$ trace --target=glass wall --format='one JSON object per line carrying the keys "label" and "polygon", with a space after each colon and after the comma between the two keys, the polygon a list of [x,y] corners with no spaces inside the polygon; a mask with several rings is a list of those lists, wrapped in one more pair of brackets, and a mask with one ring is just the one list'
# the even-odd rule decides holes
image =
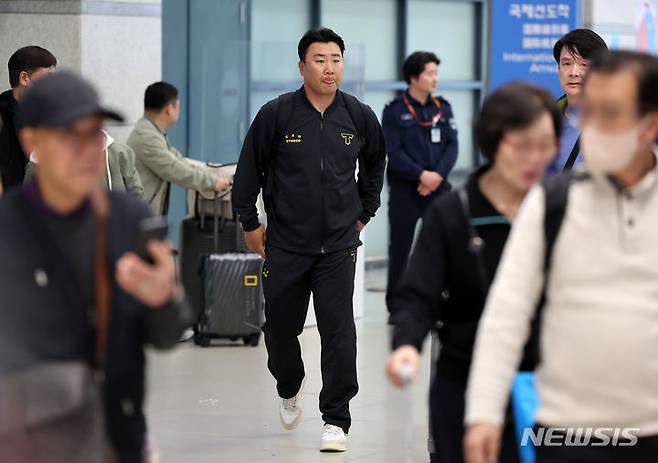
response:
{"label": "glass wall", "polygon": [[476,2],[463,2],[428,0],[409,0],[407,22],[407,52],[425,50],[435,52],[441,61],[439,69],[439,93],[452,104],[459,133],[459,156],[456,169],[470,169],[474,162],[474,154],[473,137],[471,128],[480,94],[481,88],[478,84],[482,81],[482,76],[478,75],[481,56],[481,51],[476,32],[476,10],[480,5]]}
{"label": "glass wall", "polygon": [[251,41],[250,71],[251,75],[250,111],[252,119],[265,103],[281,94],[292,90],[302,84],[298,69],[297,45],[300,38],[310,27],[310,4],[308,0],[252,0],[251,5],[250,23]]}
{"label": "glass wall", "polygon": [[363,100],[369,105],[380,118],[385,104],[395,97],[395,92],[391,90],[383,90],[369,89],[373,84],[396,81],[399,64],[396,56],[397,4],[396,0],[332,0],[322,2],[321,15],[321,23],[335,30],[344,40],[346,44],[346,61],[350,60],[350,49],[357,45],[362,46],[364,51],[365,77],[366,86]]}

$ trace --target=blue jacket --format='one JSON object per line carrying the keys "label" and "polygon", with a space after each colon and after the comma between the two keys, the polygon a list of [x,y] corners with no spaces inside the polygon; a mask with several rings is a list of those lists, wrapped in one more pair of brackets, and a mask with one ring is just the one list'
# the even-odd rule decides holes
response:
{"label": "blue jacket", "polygon": [[[441,97],[437,98],[440,103],[442,115],[437,125],[440,130],[441,138],[439,143],[431,143],[431,127],[423,127],[419,125],[408,110],[402,97],[397,97],[384,108],[382,123],[385,138],[388,157],[388,166],[387,170],[389,181],[393,179],[417,183],[423,170],[437,171],[445,180],[439,190],[450,189],[447,178],[456,162],[458,154],[458,144],[457,133],[452,109],[449,103]],[[414,108],[420,119],[428,121],[432,119],[439,110],[430,98],[424,106],[414,99],[406,92],[407,99]]]}

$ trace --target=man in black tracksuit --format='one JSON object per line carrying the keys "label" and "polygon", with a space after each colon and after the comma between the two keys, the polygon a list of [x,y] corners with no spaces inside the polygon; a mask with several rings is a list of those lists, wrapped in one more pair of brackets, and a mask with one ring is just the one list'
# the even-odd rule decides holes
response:
{"label": "man in black tracksuit", "polygon": [[[325,423],[321,451],[346,451],[346,435],[351,424],[349,401],[357,394],[356,359],[356,338],[352,303],[357,248],[360,244],[359,233],[379,208],[385,161],[384,140],[380,125],[371,109],[351,96],[338,90],[342,75],[344,42],[330,29],[310,30],[299,42],[300,72],[304,78],[304,87],[269,102],[259,111],[245,140],[234,180],[233,203],[244,229],[248,247],[265,258],[263,277],[266,302],[266,323],[263,329],[269,357],[268,366],[277,383],[277,389],[281,398],[280,417],[284,428],[292,429],[298,424],[301,413],[300,401],[305,375],[298,337],[302,333],[310,297],[312,292],[322,347],[321,363],[323,386],[320,396],[320,408]],[[258,217],[255,203],[263,189],[267,218],[267,237]]]}

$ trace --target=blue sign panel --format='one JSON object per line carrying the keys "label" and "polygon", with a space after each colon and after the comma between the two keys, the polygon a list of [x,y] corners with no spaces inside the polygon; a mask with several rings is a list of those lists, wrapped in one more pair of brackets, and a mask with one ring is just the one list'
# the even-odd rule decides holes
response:
{"label": "blue sign panel", "polygon": [[489,64],[489,92],[507,82],[515,80],[523,80],[545,87],[557,97],[562,94],[557,75],[557,66],[552,53],[554,44],[560,37],[576,27],[578,20],[578,0],[559,0],[555,1],[545,0],[493,0],[491,7],[491,34]]}

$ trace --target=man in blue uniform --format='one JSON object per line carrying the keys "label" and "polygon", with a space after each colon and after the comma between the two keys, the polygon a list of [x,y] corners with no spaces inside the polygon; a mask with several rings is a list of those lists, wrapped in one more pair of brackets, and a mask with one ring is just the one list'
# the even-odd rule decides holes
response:
{"label": "man in blue uniform", "polygon": [[411,54],[403,64],[403,76],[410,87],[384,109],[382,123],[388,152],[389,210],[389,247],[387,305],[406,265],[418,220],[423,216],[426,208],[435,197],[452,189],[446,178],[456,163],[458,152],[457,132],[450,104],[445,99],[431,95],[437,91],[439,58],[433,53],[419,51]]}

